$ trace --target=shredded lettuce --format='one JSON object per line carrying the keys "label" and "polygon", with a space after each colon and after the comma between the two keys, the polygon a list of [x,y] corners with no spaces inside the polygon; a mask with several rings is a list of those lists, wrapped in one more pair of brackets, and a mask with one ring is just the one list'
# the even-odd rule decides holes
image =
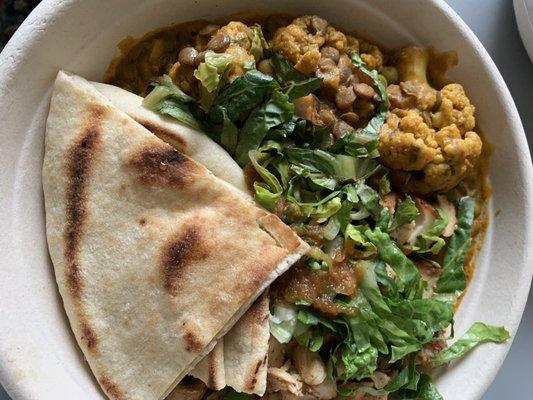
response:
{"label": "shredded lettuce", "polygon": [[290,62],[277,53],[274,53],[270,59],[273,68],[277,79],[280,83],[284,91],[289,97],[292,100],[309,94],[319,89],[322,83],[322,79],[317,77],[308,77],[303,74],[294,68]]}
{"label": "shredded lettuce", "polygon": [[417,284],[420,280],[420,274],[411,260],[405,256],[386,232],[382,232],[378,227],[374,231],[370,230],[366,230],[366,236],[376,247],[378,251],[378,257],[389,265],[394,270],[398,277],[398,286],[400,291],[405,291],[409,294],[412,294],[415,289]]}
{"label": "shredded lettuce", "polygon": [[281,343],[288,343],[292,338],[295,331],[298,318],[298,312],[296,308],[288,305],[276,305],[273,312],[270,317],[270,333]]}
{"label": "shredded lettuce", "polygon": [[453,293],[460,294],[466,287],[466,276],[463,265],[465,257],[471,243],[471,231],[474,218],[474,200],[470,197],[461,197],[457,203],[457,214],[458,226],[451,238],[445,252],[443,262],[443,271],[437,283],[436,292],[441,293]]}
{"label": "shredded lettuce", "polygon": [[200,81],[200,89],[201,93],[200,100],[200,104],[205,111],[209,111],[210,108],[215,98],[224,73],[233,60],[231,55],[224,53],[216,53],[212,51],[207,51],[205,54],[205,61],[201,63],[193,73],[194,77]]}
{"label": "shredded lettuce", "polygon": [[435,363],[447,363],[464,356],[468,352],[481,343],[491,342],[500,343],[507,341],[510,337],[509,333],[504,327],[498,326],[491,326],[480,322],[475,322],[464,335],[453,344],[437,353],[432,359]]}
{"label": "shredded lettuce", "polygon": [[397,208],[389,230],[393,230],[406,224],[416,219],[420,213],[414,202],[410,196],[406,196],[399,204]]}
{"label": "shredded lettuce", "polygon": [[[420,213],[412,197],[405,195],[392,214],[380,200],[391,191],[388,169],[378,163],[378,139],[388,111],[387,82],[377,71],[369,68],[356,52],[349,55],[358,73],[367,76],[380,98],[376,111],[366,125],[335,139],[330,126],[318,126],[294,114],[294,100],[320,90],[322,79],[301,74],[287,59],[267,47],[260,26],[251,26],[253,35],[251,52],[257,62],[268,56],[273,69],[273,77],[257,71],[253,62],[246,66],[246,73],[231,83],[224,77],[232,56],[210,53],[194,73],[200,84],[200,107],[167,77],[156,83],[154,91],[145,99],[146,106],[165,114],[172,115],[188,125],[201,127],[218,141],[241,166],[248,164],[255,169],[259,178],[254,184],[256,202],[302,232],[313,247],[299,262],[311,270],[305,273],[335,276],[339,260],[357,276],[357,289],[351,296],[328,289],[319,300],[338,306],[339,314],[324,315],[307,300],[297,300],[292,304],[274,304],[269,324],[272,335],[282,344],[293,340],[326,358],[329,378],[337,382],[339,394],[350,396],[365,394],[400,399],[443,400],[434,384],[419,365],[421,351],[427,352],[431,343],[441,339],[444,330],[453,329],[454,303],[467,284],[463,263],[470,246],[474,213],[474,200],[468,196],[456,200],[457,228],[449,240],[442,235],[451,218],[442,207],[436,206],[439,216],[432,225],[407,244],[395,242],[402,228],[416,220]],[[430,357],[430,365],[444,364],[462,356],[479,343],[505,341],[510,337],[504,328],[475,323],[464,336],[449,347]],[[376,371],[393,371],[388,384],[378,387],[366,386]],[[240,400],[248,399],[235,391],[226,391],[223,399]],[[440,277],[430,280],[426,269],[428,265]]]}
{"label": "shredded lettuce", "polygon": [[264,54],[264,51],[269,49],[268,43],[264,37],[260,24],[255,24],[250,27],[253,33],[251,47],[250,51],[254,57],[256,62],[262,59]]}
{"label": "shredded lettuce", "polygon": [[287,121],[293,116],[294,110],[294,105],[288,101],[287,95],[278,90],[274,90],[271,99],[253,111],[245,123],[240,134],[235,153],[235,158],[238,164],[243,166],[247,163],[249,159],[248,155],[249,151],[257,149],[261,144],[270,129]]}
{"label": "shredded lettuce", "polygon": [[168,116],[172,117],[190,127],[201,131],[205,129],[204,124],[197,119],[193,114],[194,99],[183,92],[178,86],[174,84],[169,76],[165,75],[151,84],[155,87],[143,101],[143,106]]}

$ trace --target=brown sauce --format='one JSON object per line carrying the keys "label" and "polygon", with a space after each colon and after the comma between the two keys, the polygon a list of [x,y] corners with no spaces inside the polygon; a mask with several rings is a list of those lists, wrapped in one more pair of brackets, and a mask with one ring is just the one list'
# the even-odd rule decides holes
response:
{"label": "brown sauce", "polygon": [[274,283],[272,290],[274,298],[282,300],[291,304],[302,300],[310,304],[316,309],[327,315],[335,316],[341,313],[345,314],[349,314],[353,313],[353,309],[334,300],[339,294],[351,297],[355,296],[358,284],[361,278],[361,270],[346,262],[339,263],[334,263],[332,267],[327,270],[314,271],[306,265],[298,265],[294,266]]}

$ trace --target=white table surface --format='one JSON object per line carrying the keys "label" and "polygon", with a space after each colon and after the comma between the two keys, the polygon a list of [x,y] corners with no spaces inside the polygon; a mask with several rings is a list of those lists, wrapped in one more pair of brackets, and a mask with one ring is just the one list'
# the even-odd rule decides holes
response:
{"label": "white table surface", "polygon": [[[446,0],[467,23],[484,45],[497,65],[511,91],[520,113],[529,142],[533,144],[533,64],[529,59],[521,42],[517,29],[511,0]],[[513,400],[533,398],[533,296],[531,293],[520,327],[509,354],[503,366],[495,380],[482,400],[501,400],[506,399]],[[11,400],[7,394],[0,386],[0,400]],[[461,399],[446,399],[450,400],[463,400]]]}

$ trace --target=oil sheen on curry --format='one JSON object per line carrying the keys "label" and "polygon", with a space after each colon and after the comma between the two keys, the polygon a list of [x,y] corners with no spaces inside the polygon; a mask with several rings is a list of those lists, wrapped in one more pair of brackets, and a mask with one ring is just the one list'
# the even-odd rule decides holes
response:
{"label": "oil sheen on curry", "polygon": [[[264,15],[251,17],[234,17],[214,22],[196,21],[158,29],[138,39],[126,38],[118,45],[122,53],[112,61],[105,75],[106,81],[145,97],[143,105],[202,132],[222,146],[243,169],[256,203],[277,215],[311,246],[309,252],[270,288],[270,339],[266,399],[442,399],[430,377],[430,372],[464,355],[473,345],[447,345],[456,306],[474,272],[476,256],[488,225],[487,205],[490,192],[486,178],[490,151],[476,123],[476,108],[469,97],[466,85],[448,80],[445,73],[459,62],[456,52],[411,46],[391,50],[335,26],[319,16]],[[229,389],[215,390],[190,377],[177,388],[190,399],[239,399],[258,398]],[[501,329],[476,322],[469,332],[478,341],[505,341]]]}

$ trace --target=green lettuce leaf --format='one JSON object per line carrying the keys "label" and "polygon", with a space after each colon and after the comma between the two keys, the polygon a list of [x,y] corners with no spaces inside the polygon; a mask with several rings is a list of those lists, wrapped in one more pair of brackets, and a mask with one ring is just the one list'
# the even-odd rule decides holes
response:
{"label": "green lettuce leaf", "polygon": [[308,77],[303,74],[294,68],[292,64],[278,53],[274,53],[270,59],[276,78],[280,83],[285,93],[288,95],[291,100],[310,94],[319,89],[322,83],[322,79],[317,77]]}
{"label": "green lettuce leaf", "polygon": [[409,293],[414,289],[421,277],[413,262],[406,257],[386,232],[382,232],[378,227],[373,231],[368,229],[365,236],[377,247],[379,258],[388,264],[394,270],[398,277],[399,283],[398,287],[400,291],[405,291]]}
{"label": "green lettuce leaf", "polygon": [[247,72],[244,76],[238,78],[222,91],[215,100],[209,114],[211,120],[215,123],[221,123],[223,119],[223,109],[227,113],[227,117],[234,122],[246,115],[253,109],[263,102],[265,98],[272,88],[278,86],[271,76],[263,74],[255,70]]}
{"label": "green lettuce leaf", "polygon": [[264,50],[267,50],[269,47],[268,43],[264,37],[260,24],[255,24],[249,27],[251,28],[253,34],[250,52],[254,57],[256,62],[260,61],[264,55]]}
{"label": "green lettuce leaf", "polygon": [[235,153],[235,159],[239,165],[244,166],[249,160],[248,154],[250,150],[254,150],[258,148],[267,134],[268,130],[289,120],[293,115],[294,109],[294,105],[288,101],[288,97],[279,90],[274,90],[271,99],[253,111],[245,123],[240,134]]}
{"label": "green lettuce leaf", "polygon": [[388,230],[393,230],[406,224],[416,219],[420,213],[414,202],[410,196],[406,196],[398,205],[391,224]]}
{"label": "green lettuce leaf", "polygon": [[223,113],[223,123],[221,132],[220,137],[220,143],[226,150],[230,155],[234,154],[237,143],[238,137],[238,129],[235,125],[227,116],[225,110]]}
{"label": "green lettuce leaf", "polygon": [[508,332],[504,327],[487,325],[480,322],[475,322],[462,337],[449,347],[442,350],[431,359],[436,363],[447,363],[461,357],[478,345],[483,343],[490,342],[500,343],[505,342],[511,337]]}
{"label": "green lettuce leaf", "polygon": [[227,68],[234,59],[231,55],[224,53],[216,53],[212,51],[207,51],[205,54],[205,61],[201,63],[193,73],[194,77],[200,81],[200,104],[205,111],[209,111],[222,81],[222,77]]}
{"label": "green lettuce leaf", "polygon": [[463,265],[466,254],[470,246],[472,240],[471,235],[471,231],[474,218],[474,200],[470,197],[463,197],[458,200],[457,211],[457,216],[458,226],[451,238],[445,252],[443,260],[443,271],[437,283],[435,291],[438,293],[461,293],[466,287],[466,276]]}
{"label": "green lettuce leaf", "polygon": [[270,317],[269,323],[271,334],[277,339],[279,343],[288,343],[291,339],[295,331],[298,318],[298,312],[295,307],[284,305],[276,305]]}
{"label": "green lettuce leaf", "polygon": [[143,101],[143,106],[165,115],[167,115],[190,127],[201,131],[205,130],[204,124],[193,115],[192,108],[194,104],[194,99],[183,92],[178,86],[174,84],[169,76],[165,75],[158,80],[153,82],[154,89],[147,95]]}

